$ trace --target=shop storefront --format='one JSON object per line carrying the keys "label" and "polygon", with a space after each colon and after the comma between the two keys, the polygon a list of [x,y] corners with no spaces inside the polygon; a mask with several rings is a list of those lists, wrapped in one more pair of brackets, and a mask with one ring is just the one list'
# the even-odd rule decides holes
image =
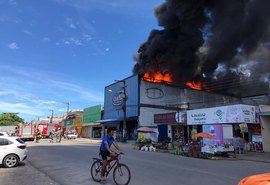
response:
{"label": "shop storefront", "polygon": [[106,87],[105,88],[104,114],[103,119],[95,122],[103,123],[105,128],[111,127],[115,129],[117,137],[123,138],[123,134],[126,139],[133,139],[134,130],[138,127],[139,105],[139,80],[138,75],[134,75],[125,79],[112,84]]}
{"label": "shop storefront", "polygon": [[170,112],[172,113],[156,114],[154,116],[154,123],[157,124],[158,132],[159,132],[158,139],[160,143],[164,138],[169,137],[173,143],[175,141],[180,143],[183,144],[187,142],[187,132],[186,115],[187,117],[186,112]]}
{"label": "shop storefront", "polygon": [[84,132],[83,133],[83,137],[92,138],[102,138],[103,134],[102,133],[103,124],[99,123],[95,123],[96,121],[101,119],[101,105],[99,105],[90,107],[84,109],[83,118],[83,122],[82,124]]}
{"label": "shop storefront", "polygon": [[[187,123],[191,129],[193,133],[190,135],[196,135],[199,131],[208,133],[216,139],[203,139],[204,144],[219,145],[230,144],[234,144],[235,138],[244,138],[245,142],[251,144],[258,141],[256,140],[261,136],[260,127],[258,116],[258,111],[257,107],[248,105],[239,104],[227,106],[217,107],[202,109],[191,110],[187,111]],[[247,145],[251,151],[251,145]]]}

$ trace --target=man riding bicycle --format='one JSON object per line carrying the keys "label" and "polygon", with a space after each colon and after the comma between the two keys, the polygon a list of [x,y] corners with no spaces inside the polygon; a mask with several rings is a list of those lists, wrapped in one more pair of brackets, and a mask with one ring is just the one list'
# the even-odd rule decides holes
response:
{"label": "man riding bicycle", "polygon": [[[101,171],[101,180],[106,180],[105,173],[106,166],[110,164],[111,161],[116,159],[117,156],[115,152],[113,152],[110,148],[112,144],[116,147],[115,148],[120,152],[118,153],[122,153],[118,144],[115,140],[113,136],[114,134],[114,130],[112,128],[108,128],[107,131],[107,135],[104,136],[102,142],[100,146],[100,155],[102,156],[103,162],[102,168]],[[107,157],[111,157],[108,161]]]}

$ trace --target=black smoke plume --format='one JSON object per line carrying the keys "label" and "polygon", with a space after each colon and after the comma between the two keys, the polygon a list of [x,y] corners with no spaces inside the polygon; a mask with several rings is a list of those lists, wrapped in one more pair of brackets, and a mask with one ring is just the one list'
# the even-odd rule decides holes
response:
{"label": "black smoke plume", "polygon": [[218,91],[236,95],[243,91],[243,84],[254,89],[258,89],[257,85],[261,83],[269,83],[270,61],[270,0],[168,0],[155,9],[155,14],[158,20],[159,26],[164,28],[161,30],[152,30],[147,41],[142,44],[135,56],[136,63],[132,71],[142,75],[146,72],[153,74],[158,72],[171,74],[174,84],[184,84],[189,81],[205,82],[208,90]]}

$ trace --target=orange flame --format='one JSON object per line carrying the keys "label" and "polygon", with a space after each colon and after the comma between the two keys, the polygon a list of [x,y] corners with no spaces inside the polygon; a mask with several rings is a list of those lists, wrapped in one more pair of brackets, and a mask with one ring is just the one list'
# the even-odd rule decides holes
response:
{"label": "orange flame", "polygon": [[203,84],[199,82],[195,82],[194,81],[190,82],[187,82],[186,85],[191,88],[197,90],[202,90],[203,88]]}
{"label": "orange flame", "polygon": [[172,83],[172,79],[170,74],[168,73],[163,74],[159,72],[157,72],[151,75],[151,74],[147,72],[147,74],[146,72],[142,78],[143,80],[151,82],[161,82]]}

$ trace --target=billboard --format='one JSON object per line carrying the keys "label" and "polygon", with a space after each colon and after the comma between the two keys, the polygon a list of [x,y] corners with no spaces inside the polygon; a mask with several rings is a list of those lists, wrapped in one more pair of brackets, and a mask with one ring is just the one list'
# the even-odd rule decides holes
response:
{"label": "billboard", "polygon": [[83,125],[95,124],[94,122],[101,119],[101,105],[99,105],[90,107],[84,109],[83,116]]}
{"label": "billboard", "polygon": [[225,106],[219,107],[191,110],[187,111],[187,121],[188,125],[197,125],[212,124],[233,123],[257,123],[256,114],[256,108],[257,107],[248,105],[239,104],[237,105]]}

